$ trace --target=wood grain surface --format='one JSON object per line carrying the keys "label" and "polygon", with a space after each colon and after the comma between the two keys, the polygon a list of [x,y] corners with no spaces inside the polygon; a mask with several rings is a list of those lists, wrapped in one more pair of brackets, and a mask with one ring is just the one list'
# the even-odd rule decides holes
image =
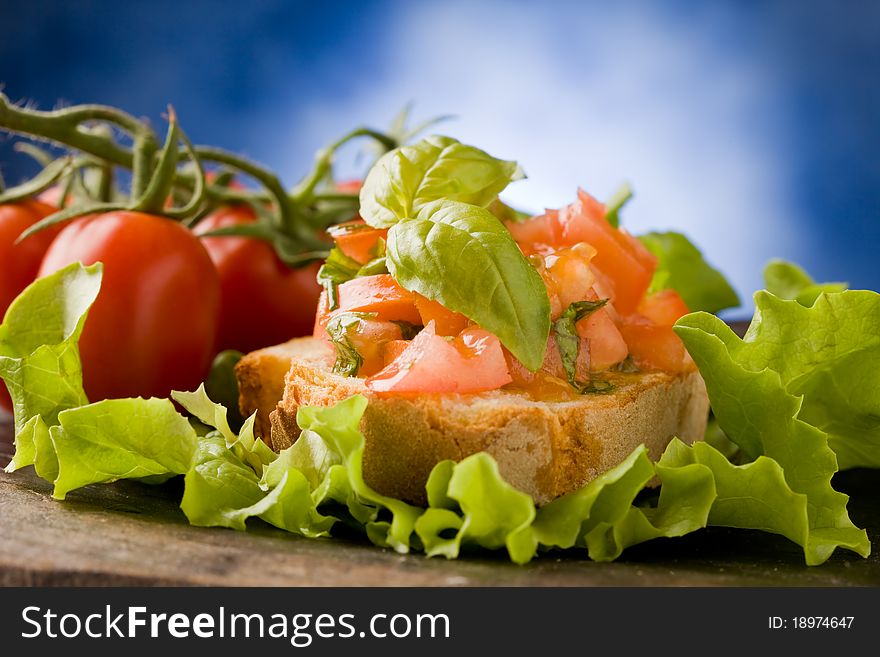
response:
{"label": "wood grain surface", "polygon": [[[880,559],[876,554],[865,560],[849,552],[839,552],[822,567],[805,567],[801,549],[783,538],[759,532],[712,528],[678,539],[662,539],[629,549],[620,560],[612,563],[592,563],[579,552],[543,555],[527,566],[512,565],[503,555],[471,554],[453,562],[378,549],[359,537],[310,540],[292,536],[255,519],[247,532],[190,527],[178,506],[182,486],[179,481],[156,487],[130,482],[90,486],[71,493],[63,503],[50,498],[51,486],[28,469],[12,474],[0,473],[0,585],[409,586],[702,586],[706,585],[761,586],[880,586]],[[864,470],[838,474],[835,485],[851,495],[850,513],[858,526],[866,526],[875,546],[880,538],[880,472]],[[0,464],[5,464],[11,454],[12,427],[9,417],[0,415]]]}

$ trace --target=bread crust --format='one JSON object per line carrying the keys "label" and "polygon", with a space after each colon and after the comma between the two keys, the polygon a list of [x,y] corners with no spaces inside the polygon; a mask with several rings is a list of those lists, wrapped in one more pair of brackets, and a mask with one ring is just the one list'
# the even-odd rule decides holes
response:
{"label": "bread crust", "polygon": [[[297,408],[305,405],[328,406],[354,394],[363,394],[370,400],[360,426],[366,440],[363,464],[365,481],[378,492],[417,504],[426,504],[424,485],[433,466],[443,459],[459,460],[483,450],[495,457],[504,480],[532,496],[539,505],[579,488],[622,461],[638,445],[645,444],[652,459],[657,459],[674,435],[689,444],[703,437],[708,413],[708,399],[700,373],[617,373],[611,376],[613,391],[603,394],[575,395],[561,399],[539,399],[520,391],[500,390],[474,394],[378,394],[366,389],[363,379],[342,377],[331,373],[332,350],[316,338],[300,338],[280,346],[248,355],[237,368],[241,389],[241,407],[246,414],[258,410],[258,425],[265,440],[268,435],[275,451],[291,446],[300,433],[295,420]],[[255,392],[258,380],[278,371],[289,364],[279,402],[267,401],[278,392],[278,387]],[[267,359],[283,359],[267,368]]]}

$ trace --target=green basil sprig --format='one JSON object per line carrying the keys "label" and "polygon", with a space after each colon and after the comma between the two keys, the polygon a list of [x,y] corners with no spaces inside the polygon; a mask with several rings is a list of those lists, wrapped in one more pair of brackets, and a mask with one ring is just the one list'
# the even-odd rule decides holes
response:
{"label": "green basil sprig", "polygon": [[441,136],[430,136],[415,144],[394,149],[379,159],[367,175],[360,193],[361,215],[368,224],[375,227],[389,227],[401,220],[415,216],[427,203],[443,199],[467,203],[483,207],[488,206],[509,183],[525,177],[517,162],[497,159],[474,147],[462,144],[453,138]]}
{"label": "green basil sprig", "polygon": [[447,308],[463,314],[498,337],[504,346],[529,369],[537,370],[543,362],[550,328],[550,306],[546,289],[539,274],[528,262],[503,224],[485,208],[445,199],[425,205],[415,218],[403,220],[392,227],[388,235],[386,259],[389,273],[405,288],[440,302]]}

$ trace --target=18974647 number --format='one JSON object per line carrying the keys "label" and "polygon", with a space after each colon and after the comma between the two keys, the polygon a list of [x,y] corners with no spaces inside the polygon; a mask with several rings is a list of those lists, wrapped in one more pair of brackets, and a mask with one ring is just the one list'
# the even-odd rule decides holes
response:
{"label": "18974647 number", "polygon": [[852,629],[855,616],[795,616],[787,618],[776,616],[770,616],[768,619],[768,625],[769,629]]}

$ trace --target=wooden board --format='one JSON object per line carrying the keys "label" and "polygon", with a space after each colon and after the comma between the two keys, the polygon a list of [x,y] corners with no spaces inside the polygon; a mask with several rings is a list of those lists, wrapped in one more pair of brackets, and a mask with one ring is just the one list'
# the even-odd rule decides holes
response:
{"label": "wooden board", "polygon": [[[678,539],[659,540],[630,549],[615,563],[592,563],[579,553],[543,555],[525,567],[513,565],[500,555],[475,554],[452,562],[378,549],[360,538],[309,540],[293,536],[254,520],[248,532],[190,527],[177,506],[182,489],[179,482],[153,487],[131,482],[91,486],[71,493],[63,503],[50,498],[51,487],[29,470],[0,476],[0,585],[53,585],[382,586],[583,586],[606,585],[693,586],[712,585],[777,586],[880,586],[880,556],[863,559],[849,552],[839,552],[823,567],[805,567],[801,550],[783,538],[759,532],[712,528]],[[861,471],[838,474],[835,485],[851,495],[850,513],[858,526],[866,526],[875,546],[880,538],[880,471]],[[8,416],[0,416],[0,464],[6,464],[11,454],[11,423]]]}

